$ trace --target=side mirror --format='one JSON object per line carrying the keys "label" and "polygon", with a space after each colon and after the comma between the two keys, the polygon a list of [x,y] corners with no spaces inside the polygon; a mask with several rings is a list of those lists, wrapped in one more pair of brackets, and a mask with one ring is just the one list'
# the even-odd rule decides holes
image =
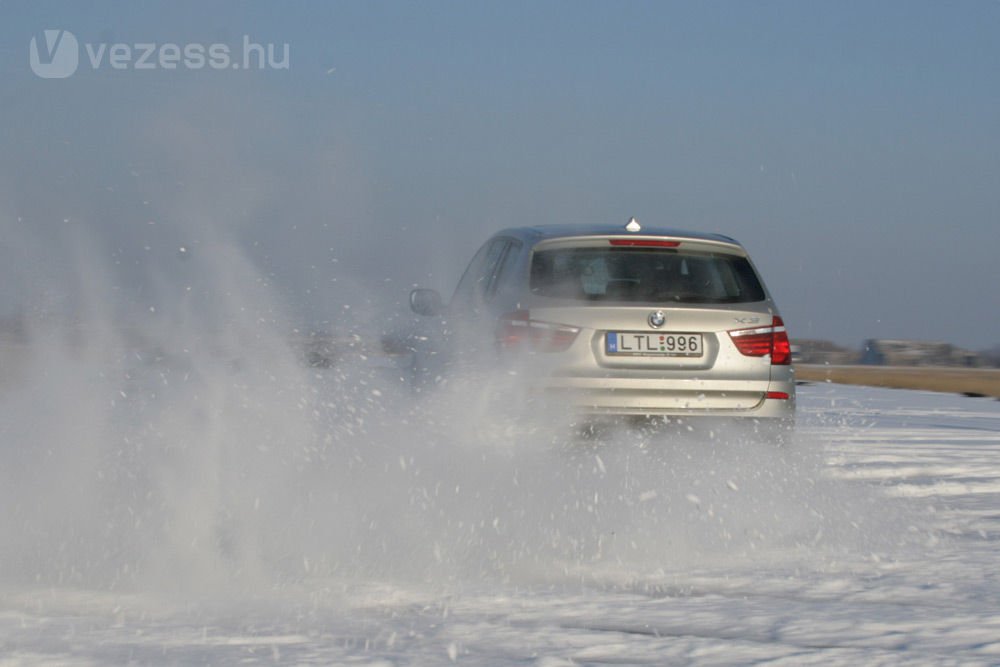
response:
{"label": "side mirror", "polygon": [[443,312],[444,307],[440,293],[433,289],[419,288],[411,291],[409,299],[411,309],[416,313],[423,316],[435,316],[439,315]]}

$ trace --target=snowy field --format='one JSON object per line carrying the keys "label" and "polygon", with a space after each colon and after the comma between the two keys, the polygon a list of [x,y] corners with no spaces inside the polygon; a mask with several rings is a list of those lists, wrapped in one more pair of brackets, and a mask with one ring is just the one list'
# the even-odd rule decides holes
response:
{"label": "snowy field", "polygon": [[[799,442],[783,452],[763,443],[740,445],[723,433],[612,433],[606,439],[557,445],[548,436],[508,448],[496,440],[467,449],[430,440],[456,436],[405,422],[372,434],[373,413],[343,431],[330,425],[313,454],[294,465],[263,455],[228,479],[223,469],[206,481],[181,456],[110,470],[106,461],[96,466],[119,491],[69,521],[45,515],[46,493],[58,496],[55,511],[68,506],[57,487],[74,484],[71,474],[37,480],[30,530],[8,498],[4,576],[0,597],[0,665],[211,664],[479,665],[764,664],[797,665],[1000,664],[1000,401],[948,395],[827,385],[801,386]],[[155,433],[128,428],[126,437],[174,443],[168,420],[158,413]],[[260,470],[282,466],[298,471],[275,483]],[[182,530],[183,518],[213,506],[208,528],[194,519]],[[285,417],[298,423],[301,406],[291,399]],[[219,559],[199,561],[190,554],[223,551]],[[249,424],[240,441],[252,441],[260,424]],[[347,461],[330,454],[348,440]],[[196,543],[199,532],[216,535],[213,544]],[[128,413],[150,412],[149,405],[132,403]],[[243,497],[243,484],[258,487]]]}

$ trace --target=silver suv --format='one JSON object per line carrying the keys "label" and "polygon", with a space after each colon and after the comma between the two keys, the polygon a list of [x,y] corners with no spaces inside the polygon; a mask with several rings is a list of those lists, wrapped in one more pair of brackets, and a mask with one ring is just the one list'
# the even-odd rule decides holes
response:
{"label": "silver suv", "polygon": [[420,315],[445,317],[435,352],[416,357],[419,371],[439,361],[457,364],[486,357],[525,361],[534,372],[534,384],[579,411],[587,414],[742,417],[791,421],[794,417],[795,388],[788,335],[775,305],[741,244],[726,236],[665,229],[642,228],[634,218],[624,227],[547,225],[503,230],[489,239],[473,257],[446,308],[436,290],[416,289],[410,295],[411,308]]}

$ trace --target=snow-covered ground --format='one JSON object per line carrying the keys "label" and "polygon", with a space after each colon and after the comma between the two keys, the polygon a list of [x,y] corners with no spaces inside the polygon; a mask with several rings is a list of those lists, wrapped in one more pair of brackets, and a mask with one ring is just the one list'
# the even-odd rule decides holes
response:
{"label": "snow-covered ground", "polygon": [[[414,533],[392,542],[379,558],[373,548],[346,567],[301,568],[314,574],[239,580],[204,589],[167,578],[147,587],[140,578],[109,586],[67,576],[74,583],[13,581],[0,589],[0,665],[201,664],[501,665],[700,664],[1000,664],[1000,402],[987,399],[828,385],[801,387],[799,442],[780,453],[759,444],[744,450],[712,437],[664,433],[621,435],[536,457],[519,451],[505,457],[481,452],[464,461],[456,451],[415,446],[411,454],[384,453],[385,489],[375,489],[349,509],[366,519],[345,524],[358,544],[374,545],[360,530]],[[437,500],[455,472],[455,502]],[[331,510],[331,522],[344,521],[344,511]],[[407,485],[393,501],[391,486]],[[404,505],[415,513],[393,518]],[[439,519],[419,524],[421,512]],[[479,536],[463,543],[457,535]]]}

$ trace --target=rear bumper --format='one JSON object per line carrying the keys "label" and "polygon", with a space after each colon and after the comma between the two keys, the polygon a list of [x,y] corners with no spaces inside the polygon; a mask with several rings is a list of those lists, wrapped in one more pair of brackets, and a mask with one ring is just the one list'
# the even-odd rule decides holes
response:
{"label": "rear bumper", "polygon": [[[616,380],[612,383],[600,378],[565,378],[555,377],[535,386],[535,392],[541,399],[584,414],[601,415],[686,416],[725,417],[792,420],[795,413],[795,382],[773,382],[765,388],[758,383],[716,383],[693,381],[686,387],[676,382],[667,383],[653,379]],[[788,399],[768,398],[768,392],[782,392]]]}

